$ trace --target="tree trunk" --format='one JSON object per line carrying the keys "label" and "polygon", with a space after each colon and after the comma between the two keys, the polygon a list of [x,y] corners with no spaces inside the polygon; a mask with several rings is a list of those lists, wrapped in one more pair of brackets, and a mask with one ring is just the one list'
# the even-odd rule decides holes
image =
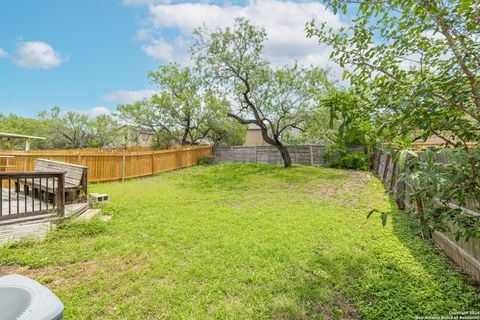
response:
{"label": "tree trunk", "polygon": [[[281,154],[284,163],[284,167],[287,168],[292,166],[292,161],[289,153],[286,147],[281,142],[278,136],[279,136],[278,132],[272,133],[272,137],[268,135],[268,128],[262,119],[259,119],[258,111],[256,111],[255,107],[250,103],[252,109],[256,114],[256,120],[245,120],[236,115],[232,113],[228,113],[227,116],[237,120],[240,123],[246,125],[251,124],[255,124],[260,127],[263,140],[267,143],[277,148]],[[247,93],[244,93],[245,99],[248,100],[247,91]]]}
{"label": "tree trunk", "polygon": [[285,169],[292,166],[292,161],[289,153],[287,149],[287,147],[282,144],[276,144],[275,147],[280,151],[283,161]]}

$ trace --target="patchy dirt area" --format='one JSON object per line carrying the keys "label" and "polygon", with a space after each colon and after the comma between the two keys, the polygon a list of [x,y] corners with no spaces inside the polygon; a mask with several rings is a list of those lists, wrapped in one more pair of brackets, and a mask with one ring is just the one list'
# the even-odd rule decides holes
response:
{"label": "patchy dirt area", "polygon": [[336,202],[340,202],[346,204],[352,204],[356,202],[360,196],[362,192],[367,190],[369,182],[373,179],[373,175],[369,172],[357,171],[348,171],[349,179],[345,179],[335,184],[330,183],[326,184],[322,183],[316,184],[312,191],[315,195],[323,199],[328,199]]}
{"label": "patchy dirt area", "polygon": [[356,308],[354,302],[341,292],[337,290],[334,295],[335,307],[327,307],[319,305],[314,308],[314,312],[323,314],[325,320],[343,319],[348,320],[352,320],[361,319],[360,314]]}
{"label": "patchy dirt area", "polygon": [[120,277],[127,272],[134,273],[137,271],[139,263],[135,262],[142,258],[139,256],[134,256],[128,259],[122,258],[111,258],[107,260],[99,259],[77,262],[69,264],[67,263],[36,268],[26,266],[22,266],[17,264],[0,266],[0,276],[11,274],[19,274],[35,280],[47,286],[52,290],[60,289],[68,287],[72,287],[81,286],[92,281],[96,277],[103,274],[105,277],[109,275],[113,272]]}

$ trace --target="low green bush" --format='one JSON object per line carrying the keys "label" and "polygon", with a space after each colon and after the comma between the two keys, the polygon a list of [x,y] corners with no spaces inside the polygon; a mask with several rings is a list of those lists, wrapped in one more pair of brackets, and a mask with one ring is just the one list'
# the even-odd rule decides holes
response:
{"label": "low green bush", "polygon": [[358,151],[351,153],[347,153],[339,158],[333,162],[332,167],[344,169],[350,169],[367,171],[371,169],[371,165],[370,161],[368,157],[365,153]]}
{"label": "low green bush", "polygon": [[205,156],[200,156],[198,159],[198,165],[209,165],[214,163],[214,160],[212,156],[208,156],[204,155]]}

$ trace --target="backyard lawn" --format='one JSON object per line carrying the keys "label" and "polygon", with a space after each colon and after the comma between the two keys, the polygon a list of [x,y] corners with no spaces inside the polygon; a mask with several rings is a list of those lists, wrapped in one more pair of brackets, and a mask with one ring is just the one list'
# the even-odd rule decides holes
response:
{"label": "backyard lawn", "polygon": [[90,191],[110,193],[111,204],[103,210],[103,214],[112,216],[112,220],[65,223],[42,242],[25,242],[0,248],[0,274],[20,273],[39,281],[55,292],[64,303],[66,319],[314,319],[414,319],[416,315],[447,315],[452,311],[480,310],[479,295],[472,283],[453,269],[443,254],[438,253],[432,245],[413,236],[406,225],[400,222],[389,223],[383,228],[378,218],[367,220],[366,215],[370,209],[388,210],[391,204],[378,180],[369,173],[310,167],[294,167],[288,170],[278,166],[243,164],[200,166],[127,182],[90,185]]}

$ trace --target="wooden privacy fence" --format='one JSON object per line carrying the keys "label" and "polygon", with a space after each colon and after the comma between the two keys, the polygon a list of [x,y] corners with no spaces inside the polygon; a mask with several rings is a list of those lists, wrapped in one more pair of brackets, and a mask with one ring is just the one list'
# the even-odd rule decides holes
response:
{"label": "wooden privacy fence", "polygon": [[[433,240],[438,247],[442,248],[449,257],[453,260],[466,272],[480,282],[480,240],[474,238],[467,241],[461,240],[457,241],[454,234],[457,230],[455,225],[449,224],[452,232],[447,234],[441,232],[435,231],[433,235]],[[396,200],[399,209],[403,209],[417,206],[419,201],[410,195],[413,191],[410,181],[399,181],[397,178],[401,172],[400,171],[396,161],[389,152],[382,150],[376,150],[374,157],[374,171],[380,177],[386,188]],[[478,202],[473,200],[468,203],[467,207],[459,207],[454,203],[447,204],[452,208],[459,208],[466,213],[473,216],[480,216],[478,209],[480,206]],[[448,163],[448,161],[443,155],[439,154],[437,158],[438,162]]]}
{"label": "wooden privacy fence", "polygon": [[40,158],[70,163],[88,167],[88,182],[95,182],[122,180],[130,178],[148,176],[161,172],[174,170],[191,166],[196,165],[200,156],[210,156],[212,152],[212,146],[192,146],[166,150],[143,152],[135,152],[89,153],[91,152],[82,153],[78,152],[50,153],[37,152],[33,151],[27,153],[0,151],[0,156],[14,156],[14,158],[9,160],[9,166],[0,170],[8,172],[16,171],[19,172],[30,172],[34,170],[35,164],[35,160]]}
{"label": "wooden privacy fence", "polygon": [[[127,152],[128,153],[142,153],[156,151],[149,147],[113,147],[109,148],[94,148],[72,149],[65,149],[43,150],[27,150],[29,151],[21,150],[0,150],[0,153],[29,154],[66,154],[74,155],[93,154],[119,154]],[[186,148],[188,147],[182,146],[174,147],[168,150],[173,150]]]}
{"label": "wooden privacy fence", "polygon": [[[273,146],[236,146],[232,147],[228,146],[215,146],[213,149],[213,153],[214,161],[217,163],[240,162],[246,162],[270,164],[282,164],[283,162],[281,155],[277,148]],[[290,154],[291,159],[294,164],[317,166],[326,166],[328,164],[324,157],[326,146],[322,145],[289,145],[287,148]],[[356,148],[350,148],[348,152],[360,151],[364,152],[364,147],[360,147]]]}

